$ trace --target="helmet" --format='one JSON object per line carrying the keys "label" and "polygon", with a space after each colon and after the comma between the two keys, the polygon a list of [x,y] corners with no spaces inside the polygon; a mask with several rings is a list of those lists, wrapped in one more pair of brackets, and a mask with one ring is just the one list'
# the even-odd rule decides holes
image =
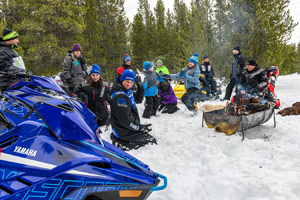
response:
{"label": "helmet", "polygon": [[60,76],[58,75],[57,74],[54,78],[54,79],[59,86],[63,86],[63,81],[62,81]]}
{"label": "helmet", "polygon": [[268,71],[267,77],[274,76],[277,81],[277,79],[279,74],[279,70],[278,66],[271,66]]}

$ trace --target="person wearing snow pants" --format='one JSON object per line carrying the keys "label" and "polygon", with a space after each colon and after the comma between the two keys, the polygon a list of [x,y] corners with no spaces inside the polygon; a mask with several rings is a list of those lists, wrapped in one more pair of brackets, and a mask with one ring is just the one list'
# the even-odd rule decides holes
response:
{"label": "person wearing snow pants", "polygon": [[216,90],[216,82],[213,78],[214,74],[214,70],[212,64],[211,64],[208,56],[206,54],[203,58],[203,63],[199,66],[201,74],[205,75],[205,78],[208,84],[209,85],[206,85],[207,96],[215,96],[217,91]]}
{"label": "person wearing snow pants", "polygon": [[155,116],[159,106],[159,99],[157,95],[158,90],[157,88],[157,84],[158,78],[157,74],[154,70],[154,66],[149,62],[144,62],[144,70],[143,72],[145,76],[143,83],[143,84],[145,91],[145,96],[146,100],[145,103],[145,108],[144,112],[142,116],[144,118],[150,118],[151,116]]}
{"label": "person wearing snow pants", "polygon": [[181,99],[182,101],[186,106],[189,110],[195,110],[195,102],[199,102],[202,98],[203,94],[204,95],[200,89],[196,88],[192,88],[188,89],[186,93],[183,95]]}
{"label": "person wearing snow pants", "polygon": [[152,130],[150,127],[151,124],[141,124],[139,116],[134,97],[132,92],[132,88],[135,81],[135,73],[131,70],[125,69],[120,78],[120,83],[113,85],[110,101],[109,101],[111,109],[111,124],[113,132],[111,135],[112,143],[116,146],[124,150],[135,149],[146,145],[147,144],[156,144],[156,139],[148,133]]}
{"label": "person wearing snow pants", "polygon": [[157,95],[155,96],[149,96],[144,98],[146,98],[145,103],[145,109],[143,114],[143,118],[150,118],[151,116],[155,116],[160,103],[159,104],[159,99]]}
{"label": "person wearing snow pants", "polygon": [[230,81],[226,88],[226,90],[225,97],[222,99],[220,100],[230,100],[231,95],[234,87],[239,84],[240,80],[240,77],[244,67],[245,67],[245,60],[244,56],[242,56],[240,48],[240,46],[236,46],[235,48],[234,46],[233,52],[234,60],[232,64],[232,71],[230,75]]}
{"label": "person wearing snow pants", "polygon": [[199,77],[200,79],[200,72],[198,64],[197,66],[198,60],[198,56],[199,56],[196,52],[188,61],[188,66],[184,68],[179,72],[176,74],[171,74],[170,77],[172,79],[179,79],[184,76],[185,89],[187,90],[185,94],[183,95],[182,100],[182,101],[190,111],[192,111],[196,110],[196,108],[194,104],[195,101],[200,101],[206,99],[206,95],[204,94],[200,88],[200,82]]}

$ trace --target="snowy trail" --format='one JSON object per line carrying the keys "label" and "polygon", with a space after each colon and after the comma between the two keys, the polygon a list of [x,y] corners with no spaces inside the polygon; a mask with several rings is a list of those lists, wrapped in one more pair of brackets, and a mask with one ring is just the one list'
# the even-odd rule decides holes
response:
{"label": "snowy trail", "polygon": [[[300,116],[292,116],[282,117],[276,114],[277,127],[273,129],[273,120],[269,120],[266,124],[247,130],[245,140],[241,142],[241,136],[237,134],[229,136],[201,126],[202,120],[202,113],[192,118],[183,104],[179,104],[180,111],[172,115],[160,115],[149,120],[142,119],[141,121],[154,124],[152,134],[158,140],[158,145],[152,145],[128,152],[148,165],[154,170],[168,177],[168,188],[162,191],[155,192],[150,196],[149,200],[257,200],[300,200]],[[295,102],[300,101],[300,75],[292,75],[288,76],[280,76],[275,89],[278,96],[281,100],[282,108],[290,106]],[[111,129],[103,134],[105,139],[109,140]],[[144,106],[139,104],[139,113],[142,114]],[[225,103],[217,101],[212,103]]]}

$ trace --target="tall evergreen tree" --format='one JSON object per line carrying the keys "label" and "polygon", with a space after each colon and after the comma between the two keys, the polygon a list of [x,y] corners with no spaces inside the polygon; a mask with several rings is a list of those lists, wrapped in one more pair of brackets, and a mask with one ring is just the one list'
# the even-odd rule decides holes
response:
{"label": "tall evergreen tree", "polygon": [[86,48],[85,55],[86,59],[90,64],[93,63],[103,64],[107,62],[106,61],[107,56],[105,53],[105,49],[101,45],[101,41],[105,40],[104,39],[104,35],[103,26],[99,19],[99,8],[96,3],[95,0],[86,0],[86,2],[85,6],[86,12],[84,16],[85,23],[86,25],[85,29],[83,33],[85,37],[85,50]]}
{"label": "tall evergreen tree", "polygon": [[221,0],[216,0],[214,7],[214,11],[215,21],[214,20],[215,27],[215,31],[214,36],[216,41],[215,48],[214,68],[216,73],[218,71],[219,76],[222,77],[222,76],[229,77],[231,70],[232,54],[232,50],[233,46],[231,42],[231,32],[229,18],[229,5],[227,1]]}
{"label": "tall evergreen tree", "polygon": [[201,55],[205,52],[204,48],[205,48],[203,44],[204,40],[203,36],[205,23],[204,10],[204,9],[201,3],[201,0],[195,0],[191,1],[191,8],[189,14],[189,22],[191,25],[191,35],[190,42],[192,46],[192,50],[193,52],[197,52]]}
{"label": "tall evergreen tree", "polygon": [[175,28],[176,26],[175,31],[177,32],[177,36],[176,41],[174,41],[176,45],[175,47],[176,53],[176,60],[177,70],[181,69],[182,67],[186,66],[188,58],[191,57],[194,52],[192,52],[192,46],[190,41],[191,35],[191,25],[188,20],[188,15],[189,15],[187,7],[185,3],[181,0],[175,0],[174,5],[174,10]]}
{"label": "tall evergreen tree", "polygon": [[248,47],[249,55],[256,58],[259,62],[263,66],[267,67],[274,64],[281,65],[283,61],[284,52],[282,52],[284,45],[290,37],[292,31],[296,25],[293,21],[287,9],[290,0],[274,0],[270,1],[256,0],[252,2],[255,12],[255,16],[252,24],[250,38],[248,42]]}
{"label": "tall evergreen tree", "polygon": [[146,54],[145,60],[151,60],[155,56],[156,48],[155,44],[158,38],[157,35],[155,22],[155,18],[150,8],[150,6],[148,2],[148,0],[139,0],[139,7],[138,12],[143,16],[145,28],[145,34],[147,39],[145,42],[145,48],[147,49]]}
{"label": "tall evergreen tree", "polygon": [[166,14],[166,21],[167,37],[166,41],[167,51],[168,53],[164,56],[165,58],[164,62],[168,68],[170,70],[168,71],[174,72],[178,69],[175,68],[178,67],[177,62],[177,53],[176,48],[177,44],[176,42],[178,37],[178,33],[176,31],[176,27],[173,12],[172,14],[168,8],[168,10]]}
{"label": "tall evergreen tree", "polygon": [[134,17],[132,25],[131,35],[130,39],[134,62],[135,62],[136,66],[142,66],[143,62],[145,59],[147,55],[147,51],[149,51],[145,48],[146,46],[146,33],[145,26],[143,22],[144,21],[143,18],[142,14],[139,13],[134,16]]}
{"label": "tall evergreen tree", "polygon": [[[93,51],[93,57],[97,59],[94,61],[102,65],[103,75],[107,77],[111,82],[115,75],[115,71],[120,64],[124,58],[124,54],[129,52],[127,33],[128,28],[129,24],[127,17],[125,17],[124,4],[124,0],[110,0],[96,1],[94,0],[97,9],[97,13],[96,22],[93,22],[93,19],[89,19],[91,24],[92,23],[100,24],[95,27],[96,29],[98,26],[98,32],[97,29],[93,30],[93,24],[90,25],[88,32],[92,31],[96,31],[94,34],[94,38],[97,43],[91,43],[90,47]],[[93,9],[93,7],[90,8]]]}
{"label": "tall evergreen tree", "polygon": [[[24,0],[13,0],[14,4],[9,6],[12,6],[7,9],[19,14],[9,15],[5,16],[9,27],[13,28],[20,33],[20,45],[24,51],[24,58],[26,67],[34,73],[39,74],[50,72],[55,69],[60,69],[62,61],[67,51],[73,43],[82,41],[81,33],[82,33],[84,26],[82,15],[84,11],[81,7],[77,5],[77,1],[73,0],[68,1],[58,0],[53,1],[47,0],[42,1]],[[17,16],[18,22],[13,20]]]}
{"label": "tall evergreen tree", "polygon": [[156,20],[156,27],[155,32],[156,32],[155,36],[155,40],[153,45],[155,49],[155,56],[158,57],[165,57],[165,56],[168,52],[167,39],[168,35],[167,34],[166,24],[165,15],[165,8],[162,0],[158,0],[155,8],[154,8]]}

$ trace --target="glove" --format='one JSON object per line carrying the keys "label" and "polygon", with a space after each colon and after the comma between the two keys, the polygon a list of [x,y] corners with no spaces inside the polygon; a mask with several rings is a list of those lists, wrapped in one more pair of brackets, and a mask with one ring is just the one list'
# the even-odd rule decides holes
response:
{"label": "glove", "polygon": [[185,77],[186,75],[184,71],[185,70],[181,70],[180,72],[180,76]]}
{"label": "glove", "polygon": [[209,83],[204,77],[203,79],[200,75],[200,80],[205,87],[209,85]]}
{"label": "glove", "polygon": [[137,74],[135,78],[135,82],[138,83],[142,83],[141,78],[141,77]]}
{"label": "glove", "polygon": [[84,71],[82,72],[84,79],[88,79],[86,78],[89,76],[87,71]]}
{"label": "glove", "polygon": [[152,131],[152,127],[151,129],[152,124],[141,124],[140,128],[140,132],[141,131],[144,133],[150,133],[148,132]]}
{"label": "glove", "polygon": [[164,76],[163,74],[163,79],[166,80],[170,80],[170,78],[171,80],[170,75],[165,74]]}

